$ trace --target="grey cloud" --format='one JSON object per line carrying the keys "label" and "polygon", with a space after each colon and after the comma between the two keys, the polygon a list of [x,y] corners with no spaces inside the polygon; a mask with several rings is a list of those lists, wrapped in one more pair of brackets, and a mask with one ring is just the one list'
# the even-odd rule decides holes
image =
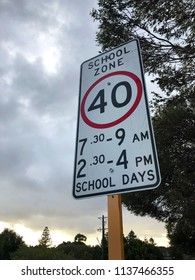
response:
{"label": "grey cloud", "polygon": [[74,98],[78,95],[78,74],[76,77],[74,67],[69,67],[63,66],[63,69],[58,72],[54,75],[50,75],[45,72],[43,66],[41,59],[39,59],[32,63],[26,60],[22,55],[18,55],[15,59],[13,67],[14,74],[14,78],[12,82],[12,86],[11,90],[17,94],[17,97],[23,98],[23,99],[28,101],[31,109],[37,111],[35,112],[41,115],[48,114],[61,114],[64,112],[66,115],[66,109],[70,114],[69,110],[71,102],[74,102]]}
{"label": "grey cloud", "polygon": [[55,2],[47,0],[41,1],[10,0],[6,1],[0,1],[0,13],[3,25],[1,26],[2,32],[1,34],[4,39],[10,40],[17,39],[16,36],[20,41],[21,36],[18,37],[19,32],[21,34],[27,32],[29,28],[34,28],[38,31],[48,31],[51,26],[56,24],[58,17],[56,17],[56,13],[58,10]]}
{"label": "grey cloud", "polygon": [[[21,223],[33,229],[42,229],[45,225],[71,232],[72,230],[77,231],[90,232],[95,231],[98,223],[97,218],[106,206],[105,198],[99,198],[77,201],[72,197],[72,184],[77,112],[77,102],[79,87],[79,65],[93,53],[92,47],[96,55],[96,47],[91,34],[94,27],[90,20],[89,13],[91,9],[92,1],[27,1],[18,0],[14,1],[0,1],[0,21],[1,35],[0,56],[2,63],[0,67],[0,180],[1,187],[0,206],[0,221],[15,223]],[[59,61],[55,73],[48,73],[45,68],[42,54],[48,43],[52,42],[59,53]]]}

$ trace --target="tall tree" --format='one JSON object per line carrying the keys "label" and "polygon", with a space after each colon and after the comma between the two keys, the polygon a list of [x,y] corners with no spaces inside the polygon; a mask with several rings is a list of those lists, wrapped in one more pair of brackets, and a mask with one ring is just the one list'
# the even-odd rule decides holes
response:
{"label": "tall tree", "polygon": [[102,46],[102,50],[107,50],[131,39],[138,38],[140,42],[142,51],[142,56],[144,64],[145,72],[149,74],[155,75],[155,80],[166,95],[172,94],[173,92],[181,94],[194,103],[194,85],[195,72],[193,71],[195,64],[195,47],[194,43],[195,37],[195,21],[193,20],[195,16],[195,8],[194,1],[188,0],[179,0],[181,1],[169,0],[98,0],[99,9],[93,9],[91,14],[94,19],[99,22],[99,30],[97,33],[97,42]]}
{"label": "tall tree", "polygon": [[0,235],[0,259],[3,260],[8,260],[11,258],[11,254],[17,250],[25,244],[22,237],[19,235],[14,231],[10,229],[6,228]]}
{"label": "tall tree", "polygon": [[79,233],[75,236],[74,241],[75,242],[82,243],[86,242],[87,238],[86,236],[80,233]]}
{"label": "tall tree", "polygon": [[46,226],[43,231],[42,234],[41,239],[39,239],[39,245],[41,245],[47,247],[51,247],[52,243],[51,237],[50,234],[49,228]]}
{"label": "tall tree", "polygon": [[180,246],[182,250],[192,254],[195,250],[195,173],[194,169],[195,163],[195,113],[194,109],[195,101],[194,95],[195,89],[194,79],[195,75],[194,69],[195,65],[195,21],[193,20],[195,16],[195,8],[194,1],[188,0],[182,0],[178,1],[170,0],[98,0],[99,8],[92,11],[92,17],[99,22],[99,30],[97,33],[97,41],[102,46],[102,50],[106,50],[125,42],[133,38],[138,38],[141,44],[142,54],[145,72],[152,76],[154,81],[158,84],[163,94],[155,93],[153,104],[155,108],[153,120],[155,135],[159,157],[162,177],[162,183],[156,190],[128,194],[123,196],[123,201],[129,210],[138,215],[148,215],[166,223],[168,234],[172,245]]}
{"label": "tall tree", "polygon": [[164,257],[161,251],[158,247],[155,246],[155,243],[153,238],[150,238],[150,239],[149,243],[147,239],[146,239],[143,241],[142,241],[135,235],[134,231],[131,230],[127,236],[124,239],[125,259],[138,259],[136,260],[145,259],[164,259]]}

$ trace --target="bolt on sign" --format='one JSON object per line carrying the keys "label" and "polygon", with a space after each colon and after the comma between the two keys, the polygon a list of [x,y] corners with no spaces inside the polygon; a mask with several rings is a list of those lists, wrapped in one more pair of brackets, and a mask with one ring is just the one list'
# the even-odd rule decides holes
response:
{"label": "bolt on sign", "polygon": [[127,43],[109,51],[101,54],[84,62],[81,66],[79,102],[77,130],[74,174],[73,195],[76,198],[86,197],[107,194],[113,194],[152,189],[156,187],[160,184],[160,174],[148,104],[139,44],[138,40],[133,40]]}

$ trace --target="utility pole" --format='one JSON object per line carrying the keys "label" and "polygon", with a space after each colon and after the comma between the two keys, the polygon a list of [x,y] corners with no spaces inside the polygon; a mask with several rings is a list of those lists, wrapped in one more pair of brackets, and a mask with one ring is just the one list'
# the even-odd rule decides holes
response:
{"label": "utility pole", "polygon": [[97,218],[100,219],[101,219],[102,223],[102,227],[98,229],[98,231],[102,231],[102,243],[101,241],[102,245],[101,243],[102,247],[102,259],[105,260],[106,258],[106,245],[105,230],[108,228],[105,228],[105,219],[107,219],[107,216],[106,218],[103,214],[102,217]]}

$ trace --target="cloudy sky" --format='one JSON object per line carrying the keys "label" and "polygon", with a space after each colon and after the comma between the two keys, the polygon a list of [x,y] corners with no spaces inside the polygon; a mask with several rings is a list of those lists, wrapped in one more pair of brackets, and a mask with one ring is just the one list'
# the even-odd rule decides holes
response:
{"label": "cloudy sky", "polygon": [[[100,216],[107,215],[107,197],[100,197],[76,200],[72,196],[72,188],[78,97],[79,87],[80,63],[98,54],[100,48],[96,45],[95,38],[97,27],[89,13],[96,4],[96,0],[66,0],[0,0],[0,156],[0,232],[6,227],[13,229],[23,237],[27,244],[36,245],[44,227],[48,225],[54,245],[66,241],[73,241],[75,235],[80,232],[88,236],[88,243],[95,244],[101,239],[101,234],[96,231],[101,225]],[[164,225],[152,220],[136,218],[123,208],[124,235],[133,229],[139,238],[152,236],[159,245],[167,245],[166,234]]]}

